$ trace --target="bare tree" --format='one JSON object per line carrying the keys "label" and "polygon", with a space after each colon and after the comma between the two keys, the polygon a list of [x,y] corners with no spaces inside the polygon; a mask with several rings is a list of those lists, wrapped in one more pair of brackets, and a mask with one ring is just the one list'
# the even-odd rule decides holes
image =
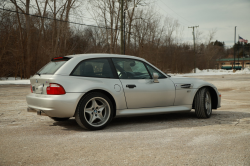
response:
{"label": "bare tree", "polygon": [[204,56],[206,60],[206,64],[207,63],[206,65],[208,69],[209,68],[211,67],[210,64],[211,60],[219,53],[219,49],[218,47],[213,45],[212,40],[214,40],[215,35],[216,33],[216,29],[213,29],[208,32],[207,40],[206,43],[205,41],[206,45],[203,51],[204,51]]}
{"label": "bare tree", "polygon": [[[70,24],[72,13],[78,13],[78,8],[83,10],[82,1],[76,0],[37,0],[33,1],[27,0],[10,0],[8,6],[12,10],[17,11],[12,13],[8,11],[0,11],[0,71],[1,69],[0,77],[5,76],[16,76],[28,78],[48,62],[52,58],[58,56],[64,56],[70,54],[77,54],[98,52],[119,53],[120,47],[120,1],[114,0],[89,0],[87,7],[98,27],[85,27],[78,25]],[[193,54],[192,45],[182,42],[182,35],[183,29],[178,20],[170,17],[163,18],[150,3],[143,3],[148,0],[126,0],[124,9],[130,9],[126,11],[126,53],[132,55],[144,58],[165,72],[179,73],[191,71],[193,67],[192,62]],[[201,31],[196,31],[196,42],[198,46],[198,66],[202,68],[210,68],[214,67],[215,59],[224,53],[223,47],[216,46],[213,41],[216,33],[215,28],[208,33],[206,41],[202,41],[203,36]],[[143,4],[147,6],[134,8],[134,6]],[[28,14],[36,15],[41,17],[33,17]],[[54,18],[48,19],[42,17]],[[205,63],[207,65],[200,65]]]}
{"label": "bare tree", "polygon": [[118,2],[113,0],[92,0],[94,1],[89,1],[92,10],[89,10],[89,13],[90,12],[97,23],[97,24],[101,26],[103,25],[107,28],[101,30],[104,37],[105,35],[106,37],[106,42],[108,45],[108,52],[113,53],[115,53],[115,51],[117,48],[118,43],[117,43],[119,35],[119,28],[120,10],[120,6]]}

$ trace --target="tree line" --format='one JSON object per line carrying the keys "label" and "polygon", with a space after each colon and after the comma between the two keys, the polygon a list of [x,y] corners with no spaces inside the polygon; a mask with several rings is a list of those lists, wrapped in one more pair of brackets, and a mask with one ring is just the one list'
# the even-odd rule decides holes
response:
{"label": "tree line", "polygon": [[[13,11],[0,10],[0,77],[15,77],[28,78],[34,74],[54,57],[76,54],[93,53],[105,53],[120,54],[120,19],[121,7],[119,1],[109,0],[93,0],[89,1],[67,0],[37,0],[30,2],[30,0],[22,1],[11,0],[0,5],[5,8]],[[167,73],[182,73],[191,72],[194,67],[194,52],[192,43],[183,42],[182,36],[183,28],[177,19],[169,17],[163,17],[157,13],[152,4],[145,0],[125,0],[125,4],[124,9],[131,9],[126,11],[126,24],[125,28],[126,50],[126,54],[144,58],[162,70]],[[200,31],[196,31],[196,62],[198,69],[213,68],[217,67],[215,59],[225,57],[228,51],[224,47],[224,43],[218,41],[214,41],[216,30],[211,30],[206,37],[206,42],[200,40],[205,37]],[[86,26],[74,24],[71,22],[79,22],[82,11],[89,12],[96,26]],[[143,9],[132,7],[136,5],[143,5]],[[70,16],[76,16],[75,20]],[[35,15],[40,17],[30,16]]]}

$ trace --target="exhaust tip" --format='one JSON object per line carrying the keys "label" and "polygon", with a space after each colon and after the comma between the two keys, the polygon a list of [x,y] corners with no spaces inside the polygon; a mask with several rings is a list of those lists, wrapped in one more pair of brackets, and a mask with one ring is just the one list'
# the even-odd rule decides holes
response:
{"label": "exhaust tip", "polygon": [[29,107],[27,108],[27,112],[36,112],[36,110]]}
{"label": "exhaust tip", "polygon": [[37,111],[37,115],[43,116],[47,116],[42,110],[38,110],[40,111]]}

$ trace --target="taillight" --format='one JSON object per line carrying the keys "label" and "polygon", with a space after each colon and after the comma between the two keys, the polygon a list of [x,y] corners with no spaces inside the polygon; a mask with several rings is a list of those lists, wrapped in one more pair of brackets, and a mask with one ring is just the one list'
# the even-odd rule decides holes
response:
{"label": "taillight", "polygon": [[33,93],[33,89],[32,85],[30,85],[31,91],[31,93]]}
{"label": "taillight", "polygon": [[48,96],[49,95],[61,95],[66,94],[65,90],[64,89],[61,85],[53,83],[51,83],[49,84],[51,85],[46,88]]}

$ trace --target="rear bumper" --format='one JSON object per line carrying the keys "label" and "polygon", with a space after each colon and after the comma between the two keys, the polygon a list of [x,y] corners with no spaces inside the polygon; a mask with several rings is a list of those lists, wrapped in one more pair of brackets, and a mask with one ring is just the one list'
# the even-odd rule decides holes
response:
{"label": "rear bumper", "polygon": [[62,117],[60,118],[69,117],[73,117],[78,103],[81,98],[84,94],[85,93],[67,93],[64,95],[44,95],[31,93],[25,97],[28,104],[28,112],[32,112],[36,111],[40,115],[46,115],[52,117]]}
{"label": "rear bumper", "polygon": [[27,112],[36,112],[38,114],[36,115],[48,116],[41,110],[37,110],[30,107],[28,107],[27,110]]}

